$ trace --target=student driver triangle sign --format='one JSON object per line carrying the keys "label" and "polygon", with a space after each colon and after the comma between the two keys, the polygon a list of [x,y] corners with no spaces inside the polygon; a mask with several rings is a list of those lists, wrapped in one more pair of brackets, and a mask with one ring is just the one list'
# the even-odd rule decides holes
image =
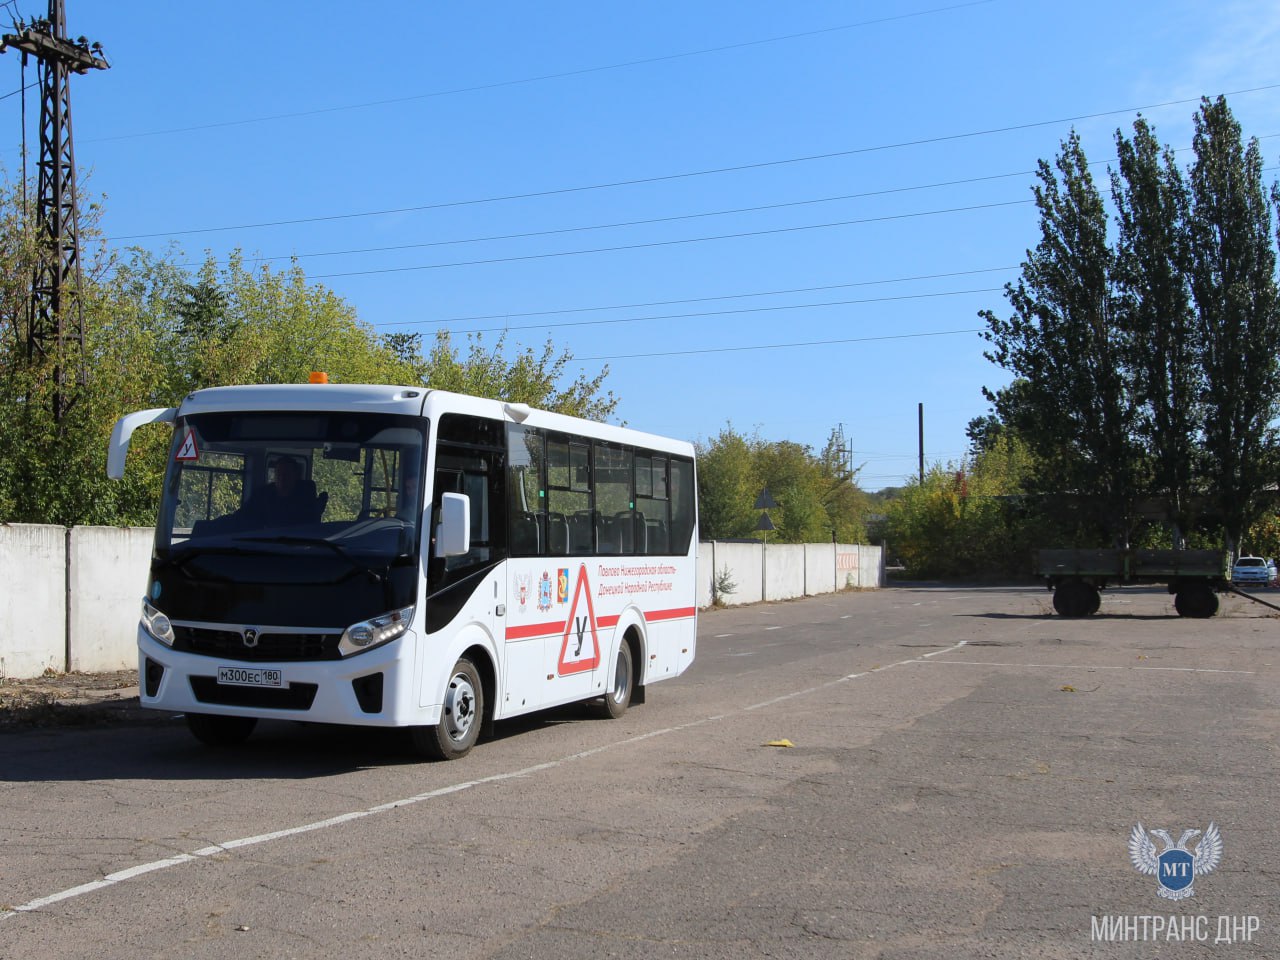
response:
{"label": "student driver triangle sign", "polygon": [[175,460],[181,462],[189,462],[198,461],[200,456],[196,440],[194,429],[188,428],[181,445],[176,454]]}
{"label": "student driver triangle sign", "polygon": [[566,624],[558,664],[558,672],[562,676],[586,672],[595,668],[600,663],[600,649],[590,587],[585,565],[580,565]]}

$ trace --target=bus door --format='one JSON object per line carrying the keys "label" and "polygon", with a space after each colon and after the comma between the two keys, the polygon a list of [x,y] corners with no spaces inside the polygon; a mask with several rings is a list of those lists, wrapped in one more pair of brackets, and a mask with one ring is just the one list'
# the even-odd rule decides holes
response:
{"label": "bus door", "polygon": [[501,424],[463,415],[445,415],[440,425],[432,493],[431,523],[434,530],[444,492],[466,494],[470,504],[470,549],[466,554],[445,558],[431,557],[428,562],[427,617],[429,634],[446,628],[461,629],[469,622],[480,624],[492,639],[500,657],[505,634],[507,594],[503,563],[507,555],[505,500],[501,493],[505,463],[505,451],[488,443],[492,422],[501,438]]}

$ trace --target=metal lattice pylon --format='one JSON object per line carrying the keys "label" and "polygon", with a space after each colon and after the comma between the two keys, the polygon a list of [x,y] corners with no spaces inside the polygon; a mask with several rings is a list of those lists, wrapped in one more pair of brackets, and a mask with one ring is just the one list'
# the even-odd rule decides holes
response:
{"label": "metal lattice pylon", "polygon": [[48,19],[15,24],[16,33],[3,36],[0,51],[10,46],[22,52],[24,65],[28,56],[37,58],[41,101],[36,228],[39,251],[33,276],[26,342],[29,361],[55,354],[55,416],[60,418],[66,408],[66,376],[62,348],[72,336],[82,349],[84,338],[83,309],[78,295],[82,278],[79,250],[77,190],[70,103],[70,74],[109,68],[98,44],[90,45],[83,36],[72,42],[66,38],[65,0],[48,0]]}

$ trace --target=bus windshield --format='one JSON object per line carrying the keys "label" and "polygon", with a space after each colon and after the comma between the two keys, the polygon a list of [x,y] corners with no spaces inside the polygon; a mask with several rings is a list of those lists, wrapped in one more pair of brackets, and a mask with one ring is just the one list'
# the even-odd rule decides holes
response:
{"label": "bus windshield", "polygon": [[[413,603],[419,550],[426,422],[419,418],[385,414],[261,411],[201,414],[178,420],[171,449],[156,539],[156,584],[170,581],[190,609],[170,615],[200,617],[197,583],[213,594],[240,585],[247,604],[263,583],[316,589],[316,597],[303,602],[322,608],[343,607],[320,616],[339,622]],[[337,585],[359,610],[333,599]],[[254,617],[270,616],[271,611],[254,610]]]}

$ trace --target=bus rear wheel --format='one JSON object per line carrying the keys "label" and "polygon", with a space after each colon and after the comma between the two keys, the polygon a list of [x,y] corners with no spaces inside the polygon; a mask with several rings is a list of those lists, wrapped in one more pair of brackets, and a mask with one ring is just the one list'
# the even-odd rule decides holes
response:
{"label": "bus rear wheel", "polygon": [[478,669],[469,658],[463,657],[453,667],[445,693],[439,722],[432,726],[416,727],[411,730],[411,742],[415,752],[430,759],[443,760],[458,759],[466,755],[477,742],[481,729],[485,706],[483,686]]}
{"label": "bus rear wheel", "polygon": [[634,687],[634,664],[630,644],[625,640],[620,644],[614,667],[609,688],[604,697],[601,716],[611,719],[617,719],[623,716],[630,704]]}
{"label": "bus rear wheel", "polygon": [[190,731],[197,740],[209,746],[220,747],[236,746],[246,741],[256,728],[257,718],[188,713],[185,718]]}

